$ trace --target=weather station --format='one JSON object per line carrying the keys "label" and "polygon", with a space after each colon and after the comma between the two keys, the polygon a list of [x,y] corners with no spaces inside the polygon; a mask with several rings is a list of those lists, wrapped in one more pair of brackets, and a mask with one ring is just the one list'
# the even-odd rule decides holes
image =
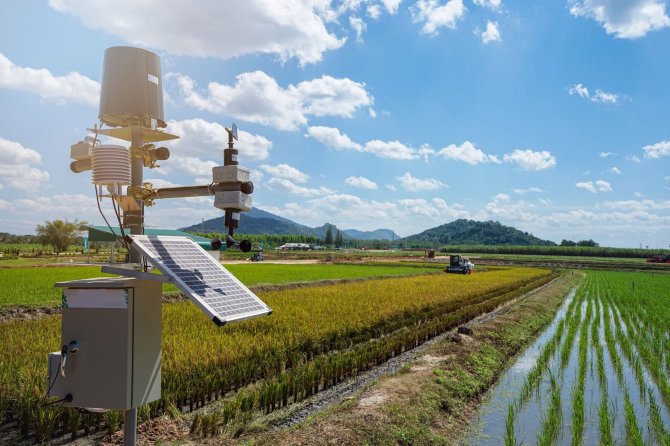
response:
{"label": "weather station", "polygon": [[[238,150],[233,146],[238,137],[235,123],[228,129],[228,147],[223,150],[224,166],[214,166],[210,185],[156,188],[143,180],[143,168],[159,168],[157,162],[169,159],[169,150],[154,143],[179,138],[163,130],[167,125],[164,118],[162,76],[159,56],[144,49],[129,47],[111,47],[105,51],[98,123],[90,131],[94,134],[71,146],[71,170],[76,173],[91,171],[99,211],[112,232],[116,234],[102,210],[102,203],[109,203],[119,224],[118,240],[128,249],[127,263],[102,266],[101,270],[118,276],[55,283],[62,291],[61,349],[48,355],[47,396],[58,399],[52,403],[94,411],[124,410],[124,445],[136,444],[137,407],[161,398],[161,317],[162,283],[173,283],[217,325],[270,314],[272,310],[200,246],[187,237],[144,235],[144,211],[159,199],[214,196],[214,205],[225,212],[226,246],[248,252],[251,248],[250,241],[235,242],[234,232],[239,226],[241,212],[252,210],[250,170],[238,165]],[[129,146],[104,144],[98,139],[101,134],[127,142]],[[217,239],[212,241],[213,249],[219,249],[223,243]],[[163,274],[151,274],[152,267]]]}

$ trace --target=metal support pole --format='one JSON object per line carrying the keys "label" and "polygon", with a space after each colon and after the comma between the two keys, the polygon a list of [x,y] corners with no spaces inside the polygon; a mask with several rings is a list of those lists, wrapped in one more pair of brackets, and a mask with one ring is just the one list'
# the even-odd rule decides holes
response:
{"label": "metal support pole", "polygon": [[[132,408],[124,412],[124,446],[136,446],[137,417],[137,408]],[[131,234],[138,235],[143,235],[144,217],[144,201],[137,200],[140,210],[129,212],[130,221],[128,225]],[[143,169],[144,167],[142,158],[136,157],[131,157],[131,186],[141,186],[143,183]],[[131,147],[140,147],[143,143],[143,137],[142,128],[134,125],[131,129],[132,135]],[[130,263],[140,263],[141,257],[138,251],[130,249],[129,256]],[[124,221],[126,216],[124,212]]]}
{"label": "metal support pole", "polygon": [[137,417],[137,408],[131,408],[133,409],[126,410],[124,414],[124,446],[136,446]]}
{"label": "metal support pole", "polygon": [[[140,209],[139,211],[132,211],[128,213],[129,220],[128,225],[131,234],[136,235],[143,235],[144,213],[144,203],[141,199],[136,201]],[[131,186],[142,186],[143,182],[143,169],[144,167],[142,158],[138,157],[131,157]],[[143,137],[142,128],[138,126],[131,127],[132,136],[131,147],[139,147],[143,145]],[[130,249],[129,258],[130,263],[140,263],[140,255],[137,251]],[[124,212],[124,217],[127,215]]]}

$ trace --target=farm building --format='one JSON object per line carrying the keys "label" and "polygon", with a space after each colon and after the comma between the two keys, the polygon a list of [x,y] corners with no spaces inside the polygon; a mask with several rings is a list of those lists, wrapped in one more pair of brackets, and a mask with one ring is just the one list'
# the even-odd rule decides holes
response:
{"label": "farm building", "polygon": [[[176,230],[149,228],[145,228],[144,234],[151,236],[179,236],[188,237],[198,244],[216,259],[219,259],[219,250],[212,250],[211,243],[209,239],[184,232]],[[88,225],[88,243],[95,242],[109,242],[113,244],[112,254],[111,258],[113,259],[113,251],[117,242],[117,237],[122,235],[119,227],[112,227],[114,234],[110,231],[110,227],[104,226]]]}

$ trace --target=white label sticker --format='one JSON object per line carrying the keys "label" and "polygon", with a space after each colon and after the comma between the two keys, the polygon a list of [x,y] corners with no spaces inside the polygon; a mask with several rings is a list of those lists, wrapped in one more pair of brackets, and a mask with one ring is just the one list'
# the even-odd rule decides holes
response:
{"label": "white label sticker", "polygon": [[234,212],[233,212],[231,216],[231,219],[234,220],[240,220],[240,213]]}
{"label": "white label sticker", "polygon": [[148,81],[153,83],[157,85],[159,84],[157,76],[150,74],[148,74]]}

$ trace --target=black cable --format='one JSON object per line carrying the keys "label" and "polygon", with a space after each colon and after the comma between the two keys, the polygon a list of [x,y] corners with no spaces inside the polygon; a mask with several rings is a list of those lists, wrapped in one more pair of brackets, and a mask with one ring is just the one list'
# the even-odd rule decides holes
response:
{"label": "black cable", "polygon": [[[108,221],[101,208],[100,203],[100,196],[98,193],[98,189],[97,185],[94,185],[94,189],[96,194],[96,200],[98,209],[113,236],[115,236],[129,252],[130,248],[125,239],[125,233],[122,226],[119,213],[112,198],[113,203],[113,207],[118,220],[119,224],[120,231],[122,235],[121,237],[115,233]],[[100,127],[97,124],[95,127],[95,132],[93,140],[93,147],[95,147],[96,142],[100,140],[97,139],[99,132],[99,128],[102,126],[102,121],[100,121]]]}
{"label": "black cable", "polygon": [[121,237],[123,241],[124,246],[126,247],[127,251],[130,251],[130,248],[126,240],[126,234],[124,230],[123,225],[121,220],[120,211],[113,197],[112,198],[112,202],[114,211],[117,218],[117,222],[119,223],[120,233],[121,231]]}
{"label": "black cable", "polygon": [[46,392],[46,397],[48,397],[50,392],[53,387],[53,386],[58,379],[58,377],[60,373],[56,373],[56,375],[55,377],[49,386]]}
{"label": "black cable", "polygon": [[[46,392],[46,396],[48,399],[49,394],[55,383],[57,381],[60,374],[60,371],[58,371],[54,379],[49,386]],[[67,355],[67,346],[62,346],[61,351],[61,362],[62,360],[63,355]]]}
{"label": "black cable", "polygon": [[98,193],[98,189],[96,185],[94,185],[94,190],[95,188],[97,206],[100,213],[108,227],[111,233],[125,246],[127,246],[125,240],[123,239],[118,235],[116,233],[112,228],[102,210],[100,206],[100,197]]}
{"label": "black cable", "polygon": [[49,402],[43,404],[43,406],[47,406],[57,404],[64,402],[70,402],[74,399],[73,398],[72,394],[67,394],[64,398],[57,400]]}

